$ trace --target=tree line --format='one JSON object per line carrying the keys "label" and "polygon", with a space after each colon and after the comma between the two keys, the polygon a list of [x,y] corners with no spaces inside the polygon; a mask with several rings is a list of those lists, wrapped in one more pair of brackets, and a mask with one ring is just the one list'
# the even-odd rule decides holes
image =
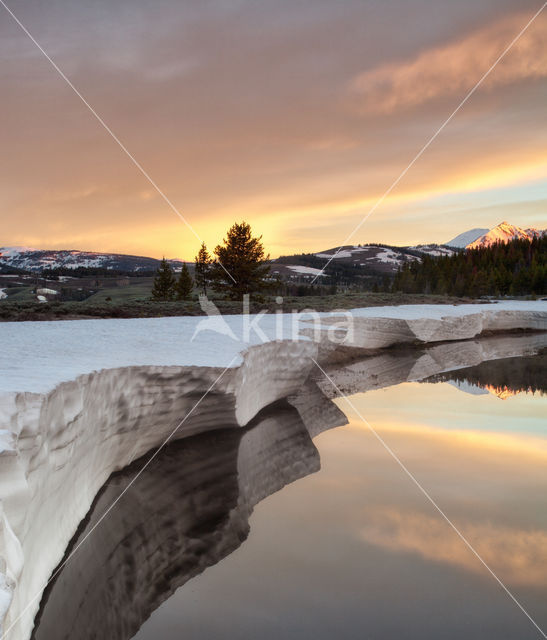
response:
{"label": "tree line", "polygon": [[391,288],[393,292],[447,294],[453,296],[463,296],[478,297],[488,295],[543,295],[547,293],[547,236],[530,240],[517,239],[507,243],[497,243],[489,247],[484,247],[463,251],[451,256],[424,256],[422,260],[409,262],[402,266],[396,274]]}
{"label": "tree line", "polygon": [[152,298],[159,301],[182,300],[189,299],[195,287],[206,296],[209,289],[222,293],[232,299],[239,299],[245,294],[255,293],[259,294],[273,286],[269,277],[270,267],[268,263],[269,255],[265,255],[261,237],[253,237],[250,225],[243,221],[232,225],[222,243],[214,249],[214,256],[211,256],[203,241],[195,259],[195,267],[193,280],[185,262],[177,279],[170,264],[164,257],[155,276],[152,291]]}

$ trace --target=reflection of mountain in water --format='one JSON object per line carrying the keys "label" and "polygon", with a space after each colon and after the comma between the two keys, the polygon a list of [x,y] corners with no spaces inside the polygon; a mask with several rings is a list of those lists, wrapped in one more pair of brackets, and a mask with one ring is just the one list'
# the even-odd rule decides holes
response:
{"label": "reflection of mountain in water", "polygon": [[[319,455],[296,409],[284,402],[261,413],[249,428],[244,430],[220,430],[176,442],[163,449],[111,512],[62,570],[45,593],[33,637],[37,640],[66,638],[124,640],[131,638],[154,610],[180,586],[234,551],[247,537],[249,530],[248,520],[255,504],[284,486],[320,469]],[[86,520],[73,540],[67,553],[81,541],[142,466],[142,460],[137,460],[126,469],[112,476],[97,498]]]}
{"label": "reflection of mountain in water", "polygon": [[[492,385],[485,385],[485,390],[487,390],[490,394],[494,395],[500,399],[505,400],[518,394],[521,393],[521,390],[510,390],[507,386],[499,387]],[[533,391],[529,388],[524,391],[529,392]]]}
{"label": "reflection of mountain in water", "polygon": [[[521,393],[521,390],[511,390],[505,386],[501,387],[497,387],[493,385],[486,385],[482,386],[478,384],[471,383],[466,380],[460,381],[448,380],[449,383],[462,391],[471,395],[494,395],[500,399],[505,400],[518,394]],[[531,392],[531,389],[526,389],[525,392]]]}
{"label": "reflection of mountain in water", "polygon": [[470,389],[482,389],[504,400],[522,392],[547,394],[547,350],[544,349],[540,354],[527,357],[513,357],[483,362],[478,365],[438,374],[425,379],[423,382],[452,382],[463,391]]}

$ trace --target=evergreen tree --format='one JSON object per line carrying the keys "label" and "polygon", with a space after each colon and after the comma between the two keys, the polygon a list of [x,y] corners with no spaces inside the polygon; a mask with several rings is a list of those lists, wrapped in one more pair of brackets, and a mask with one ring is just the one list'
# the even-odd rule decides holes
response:
{"label": "evergreen tree", "polygon": [[191,277],[188,269],[186,263],[183,263],[180,274],[175,287],[177,300],[184,300],[189,298],[192,292],[193,288],[193,281]]}
{"label": "evergreen tree", "polygon": [[175,295],[175,277],[172,268],[165,258],[163,258],[157,271],[154,279],[152,293],[152,299],[159,301],[165,301],[172,300]]}
{"label": "evergreen tree", "polygon": [[195,259],[195,282],[197,287],[202,290],[204,295],[207,296],[207,285],[211,282],[212,260],[204,242],[202,242],[200,249]]}
{"label": "evergreen tree", "polygon": [[217,246],[214,252],[217,258],[212,268],[212,283],[215,290],[226,293],[231,299],[239,299],[245,294],[263,291],[270,287],[270,282],[266,279],[271,269],[267,263],[270,257],[265,255],[261,237],[252,237],[251,226],[244,221],[233,225],[228,231],[223,245]]}
{"label": "evergreen tree", "polygon": [[508,243],[497,243],[492,246],[463,251],[448,257],[423,256],[421,262],[407,263],[400,268],[393,281],[393,291],[401,291],[407,293],[422,293],[430,291],[458,296],[510,295],[544,295],[547,291],[547,234],[539,238],[514,240]]}

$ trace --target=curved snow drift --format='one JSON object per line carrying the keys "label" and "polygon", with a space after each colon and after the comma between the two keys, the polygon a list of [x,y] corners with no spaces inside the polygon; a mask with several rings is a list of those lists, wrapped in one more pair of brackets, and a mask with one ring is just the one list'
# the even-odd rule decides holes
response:
{"label": "curved snow drift", "polygon": [[[270,403],[297,394],[292,401],[310,435],[345,422],[343,417],[328,399],[334,394],[325,381],[303,383],[314,369],[313,358],[325,365],[357,352],[352,348],[341,354],[327,342],[306,340],[267,342],[250,348],[241,355],[241,365],[225,369],[202,366],[132,366],[95,371],[61,383],[48,393],[14,392],[0,394],[1,442],[4,450],[0,456],[0,618],[11,639],[29,640],[43,589],[99,491],[109,476],[164,442],[177,427],[173,440],[221,428],[232,430],[247,424]],[[511,336],[500,340],[451,343],[398,355],[386,352],[347,366],[337,365],[330,374],[343,392],[420,379],[446,370],[501,357],[532,352],[545,344],[545,335]],[[371,349],[403,342],[455,340],[481,331],[523,328],[545,328],[545,311],[487,310],[467,315],[459,311],[447,318],[378,317],[356,314],[362,330],[347,346]],[[249,471],[247,510],[269,492],[276,480],[260,481]],[[258,455],[264,445],[260,444],[250,449]],[[282,428],[273,424],[272,436]],[[246,463],[242,468],[242,477],[250,466]],[[391,315],[404,313],[397,308]]]}

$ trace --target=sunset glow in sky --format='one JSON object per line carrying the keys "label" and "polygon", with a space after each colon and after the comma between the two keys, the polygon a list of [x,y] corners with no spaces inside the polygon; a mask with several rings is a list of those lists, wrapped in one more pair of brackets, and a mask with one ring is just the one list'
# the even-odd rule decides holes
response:
{"label": "sunset glow in sky", "polygon": [[[263,238],[270,255],[323,250],[344,242],[356,226],[542,4],[526,0],[388,0],[290,0],[123,1],[11,0],[9,6],[202,238],[213,248],[235,220],[246,219]],[[155,191],[8,13],[0,6],[2,160],[0,199],[3,245],[95,250],[192,259],[199,246],[198,240]],[[471,227],[492,227],[503,220],[522,226],[547,226],[547,13],[545,9],[481,86],[349,243],[379,242],[402,245],[446,241]]]}

